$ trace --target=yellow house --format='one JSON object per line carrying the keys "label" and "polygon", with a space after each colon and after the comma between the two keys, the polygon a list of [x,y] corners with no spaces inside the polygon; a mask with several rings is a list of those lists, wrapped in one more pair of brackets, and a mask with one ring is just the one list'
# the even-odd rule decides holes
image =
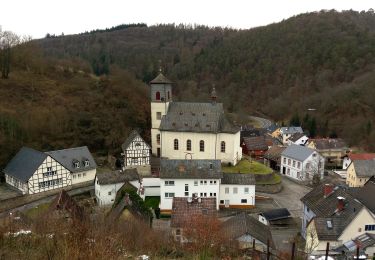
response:
{"label": "yellow house", "polygon": [[306,242],[305,250],[308,254],[317,255],[324,255],[328,241],[330,244],[330,249],[334,249],[342,245],[346,242],[366,233],[375,234],[375,219],[373,214],[364,206],[359,202],[352,200],[348,204],[354,204],[347,208],[337,212],[333,216],[325,217],[318,217],[311,220],[307,227]]}
{"label": "yellow house", "polygon": [[371,159],[371,160],[353,160],[347,169],[347,175],[346,184],[350,187],[361,187],[373,176],[375,176],[375,160]]}
{"label": "yellow house", "polygon": [[309,148],[317,150],[326,160],[326,166],[339,167],[343,166],[342,165],[343,157],[349,152],[349,148],[343,140],[339,138],[335,139],[331,138],[322,138],[318,139],[312,139],[310,140],[308,145],[307,145]]}
{"label": "yellow house", "polygon": [[281,128],[277,128],[274,132],[271,133],[271,136],[275,138],[279,138],[281,134],[280,129]]}

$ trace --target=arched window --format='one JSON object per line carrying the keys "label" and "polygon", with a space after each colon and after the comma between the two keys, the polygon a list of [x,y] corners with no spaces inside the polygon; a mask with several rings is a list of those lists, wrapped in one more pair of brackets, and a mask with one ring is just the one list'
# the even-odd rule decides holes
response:
{"label": "arched window", "polygon": [[204,152],[204,142],[202,139],[199,144],[200,144],[200,151],[203,152]]}
{"label": "arched window", "polygon": [[174,150],[178,150],[179,148],[179,144],[178,139],[174,139]]}
{"label": "arched window", "polygon": [[191,141],[189,138],[186,143],[186,149],[187,151],[191,151]]}
{"label": "arched window", "polygon": [[156,100],[160,100],[160,92],[158,90],[156,93]]}
{"label": "arched window", "polygon": [[224,141],[222,141],[221,144],[221,152],[224,153],[225,153],[226,145]]}
{"label": "arched window", "polygon": [[156,137],[157,144],[160,144],[160,134],[157,134]]}

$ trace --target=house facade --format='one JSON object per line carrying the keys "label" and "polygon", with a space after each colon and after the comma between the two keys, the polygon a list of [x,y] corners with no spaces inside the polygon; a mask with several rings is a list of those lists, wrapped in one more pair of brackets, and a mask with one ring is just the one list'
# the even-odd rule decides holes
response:
{"label": "house facade", "polygon": [[350,152],[350,150],[348,146],[343,139],[337,138],[318,138],[316,139],[310,139],[307,146],[312,149],[314,149],[318,151],[325,158],[325,162],[326,166],[331,167],[341,167],[343,162],[343,159],[346,154]]}
{"label": "house facade", "polygon": [[375,153],[358,153],[360,154],[348,153],[350,154],[346,154],[343,158],[343,162],[342,169],[345,170],[348,168],[353,160],[370,160],[375,158]]}
{"label": "house facade", "polygon": [[285,149],[281,154],[281,162],[280,173],[296,180],[304,181],[311,180],[314,175],[319,175],[322,179],[324,175],[324,159],[318,152],[306,147],[292,144]]}
{"label": "house facade", "polygon": [[172,210],[172,202],[174,197],[178,197],[193,198],[191,197],[215,198],[217,210],[219,207],[219,201],[220,183],[222,176],[220,160],[171,160],[161,159],[160,178],[160,205],[161,213],[166,214],[170,214]]}
{"label": "house facade", "polygon": [[5,175],[6,182],[19,190],[24,194],[33,194],[73,185],[84,182],[93,181],[96,173],[96,164],[87,147],[80,147],[43,153],[27,147],[23,147],[12,159],[3,171]]}
{"label": "house facade", "polygon": [[288,139],[294,134],[298,133],[302,134],[303,132],[302,128],[300,127],[291,126],[289,127],[281,127],[279,131],[280,136],[279,137],[284,145],[288,144]]}
{"label": "house facade", "polygon": [[97,202],[99,206],[110,206],[114,203],[116,196],[117,192],[122,188],[125,183],[129,183],[134,182],[139,183],[140,181],[139,176],[136,169],[128,169],[124,171],[118,171],[108,172],[102,173],[97,175],[95,179],[95,194]]}
{"label": "house facade", "polygon": [[305,134],[301,133],[295,133],[290,136],[287,141],[288,143],[288,145],[295,144],[295,145],[299,145],[303,146],[306,145],[309,139]]}
{"label": "house facade", "polygon": [[143,139],[136,130],[135,130],[130,133],[130,135],[122,145],[122,151],[123,151],[122,155],[124,158],[124,163],[123,170],[135,168],[141,176],[142,175],[147,176],[151,175],[151,166],[150,162],[151,152],[151,148]]}
{"label": "house facade", "polygon": [[213,90],[212,97],[212,102],[206,103],[172,102],[172,82],[160,73],[155,79],[150,82],[151,90],[151,120],[152,127],[151,132],[152,148],[152,152],[155,156],[172,159],[205,159],[220,160],[225,163],[230,163],[234,165],[242,158],[242,150],[240,142],[240,128],[235,126],[229,121],[224,112],[222,103],[216,103],[216,94]]}
{"label": "house facade", "polygon": [[375,176],[375,162],[374,158],[369,160],[353,160],[347,169],[347,173],[346,184],[350,187],[361,187],[373,176]]}
{"label": "house facade", "polygon": [[255,179],[253,174],[243,174],[227,173],[223,173],[223,176],[221,180],[219,194],[219,208],[236,208],[240,209],[253,208],[255,207]]}

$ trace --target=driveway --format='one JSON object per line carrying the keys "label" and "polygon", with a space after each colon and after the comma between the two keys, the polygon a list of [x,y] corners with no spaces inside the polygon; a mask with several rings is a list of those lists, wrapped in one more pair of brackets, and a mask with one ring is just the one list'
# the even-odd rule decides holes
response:
{"label": "driveway", "polygon": [[283,208],[287,208],[293,217],[298,218],[302,218],[302,203],[300,200],[303,196],[311,190],[311,188],[301,184],[295,182],[283,176],[282,177],[282,181],[283,187],[282,191],[276,194],[257,193],[257,194],[273,198],[278,207]]}

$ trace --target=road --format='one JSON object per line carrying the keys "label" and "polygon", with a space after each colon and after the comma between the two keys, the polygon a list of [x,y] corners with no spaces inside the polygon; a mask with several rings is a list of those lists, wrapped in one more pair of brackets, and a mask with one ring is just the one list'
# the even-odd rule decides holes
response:
{"label": "road", "polygon": [[250,119],[254,121],[257,121],[259,123],[259,127],[262,128],[266,129],[272,125],[272,121],[269,120],[264,118],[253,116],[249,116]]}
{"label": "road", "polygon": [[[54,194],[54,195],[49,196],[26,204],[18,207],[7,210],[1,213],[0,214],[0,218],[2,218],[8,216],[10,212],[20,211],[24,211],[29,209],[34,208],[39,205],[47,203],[52,201],[58,194]],[[90,185],[92,186],[89,186],[78,188],[67,192],[71,196],[73,196],[84,193],[91,190],[94,190],[94,185]]]}
{"label": "road", "polygon": [[258,193],[256,194],[267,196],[273,198],[278,207],[287,208],[293,217],[302,218],[302,203],[300,200],[303,196],[311,190],[311,188],[301,184],[295,182],[291,180],[286,177],[282,176],[282,181],[283,187],[282,191],[276,194],[272,194]]}

